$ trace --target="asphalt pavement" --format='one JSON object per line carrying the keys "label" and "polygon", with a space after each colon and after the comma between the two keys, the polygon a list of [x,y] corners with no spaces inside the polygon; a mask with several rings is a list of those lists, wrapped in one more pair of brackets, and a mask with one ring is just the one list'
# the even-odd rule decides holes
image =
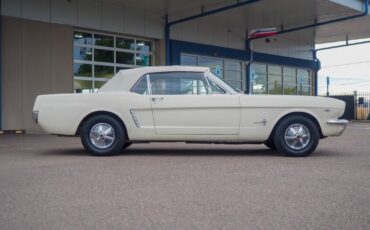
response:
{"label": "asphalt pavement", "polygon": [[351,229],[370,229],[370,124],[351,124],[342,137],[323,139],[313,156],[302,158],[287,158],[261,145],[215,145],[172,143],[135,144],[119,155],[112,157],[90,157],[82,148],[79,138],[58,137],[47,135],[0,135],[0,229],[118,229],[122,230],[147,229],[169,230],[180,229]]}

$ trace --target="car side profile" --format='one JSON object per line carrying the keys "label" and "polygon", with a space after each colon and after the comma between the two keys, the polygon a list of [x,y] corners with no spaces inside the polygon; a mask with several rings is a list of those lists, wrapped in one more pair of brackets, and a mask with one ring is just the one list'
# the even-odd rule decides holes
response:
{"label": "car side profile", "polygon": [[33,110],[33,118],[45,131],[51,134],[75,136],[79,135],[85,149],[94,155],[105,156],[118,153],[133,143],[162,142],[215,143],[231,144],[250,143],[263,144],[288,156],[306,156],[315,151],[320,139],[330,136],[340,136],[349,121],[337,119],[344,113],[345,102],[335,99],[322,97],[298,96],[246,95],[238,92],[211,72],[209,68],[201,67],[173,66],[163,66],[121,70],[96,93],[41,95],[36,98]]}

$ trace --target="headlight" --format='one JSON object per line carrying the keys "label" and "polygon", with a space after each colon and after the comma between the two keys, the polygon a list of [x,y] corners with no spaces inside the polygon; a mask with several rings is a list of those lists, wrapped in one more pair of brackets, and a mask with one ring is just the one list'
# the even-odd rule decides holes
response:
{"label": "headlight", "polygon": [[32,116],[33,121],[36,123],[38,123],[38,115],[39,111],[33,111]]}

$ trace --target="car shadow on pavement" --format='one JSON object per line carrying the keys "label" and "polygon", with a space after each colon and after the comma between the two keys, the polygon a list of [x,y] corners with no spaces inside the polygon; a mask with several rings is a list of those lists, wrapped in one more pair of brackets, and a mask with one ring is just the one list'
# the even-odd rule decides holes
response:
{"label": "car shadow on pavement", "polygon": [[[129,148],[124,150],[120,153],[114,156],[175,156],[173,157],[180,156],[243,156],[248,157],[255,156],[264,157],[279,156],[283,156],[275,150],[265,149],[216,149],[212,148],[208,149],[204,148],[152,148],[154,149],[146,148],[135,147],[133,148]],[[82,148],[69,148],[67,149],[57,149],[38,152],[43,155],[68,156],[92,156]]]}
{"label": "car shadow on pavement", "polygon": [[211,149],[189,148],[184,149],[178,148],[165,148],[161,149],[157,148],[156,149],[136,148],[128,148],[120,154],[123,155],[137,155],[144,156],[148,155],[153,156],[277,156],[281,155],[275,150],[265,149]]}

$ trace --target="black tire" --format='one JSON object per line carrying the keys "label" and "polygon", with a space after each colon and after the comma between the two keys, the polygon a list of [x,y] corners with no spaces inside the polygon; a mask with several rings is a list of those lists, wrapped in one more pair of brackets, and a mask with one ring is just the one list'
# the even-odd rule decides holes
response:
{"label": "black tire", "polygon": [[276,147],[273,141],[269,139],[270,140],[265,141],[264,144],[265,146],[273,150],[277,149],[276,148]]}
{"label": "black tire", "polygon": [[319,142],[320,136],[319,129],[314,121],[304,116],[295,115],[286,118],[279,123],[274,134],[274,142],[277,150],[281,153],[291,157],[304,157],[309,155],[314,152]]}
{"label": "black tire", "polygon": [[125,142],[122,148],[123,149],[125,149],[132,145],[132,143],[130,142]]}
{"label": "black tire", "polygon": [[[119,122],[114,118],[110,116],[106,115],[96,115],[96,116],[89,118],[82,127],[80,131],[80,135],[81,141],[85,149],[90,153],[95,156],[110,156],[119,153],[122,149],[125,143],[126,138],[123,128]],[[93,128],[96,132],[101,125],[106,128],[113,137],[109,137],[110,139],[106,139],[110,144],[105,147],[99,147],[98,144],[104,145],[105,141],[105,137],[101,138],[98,134],[99,141],[102,140],[101,143],[97,143],[97,139],[90,136]],[[94,139],[96,142],[94,145]]]}

